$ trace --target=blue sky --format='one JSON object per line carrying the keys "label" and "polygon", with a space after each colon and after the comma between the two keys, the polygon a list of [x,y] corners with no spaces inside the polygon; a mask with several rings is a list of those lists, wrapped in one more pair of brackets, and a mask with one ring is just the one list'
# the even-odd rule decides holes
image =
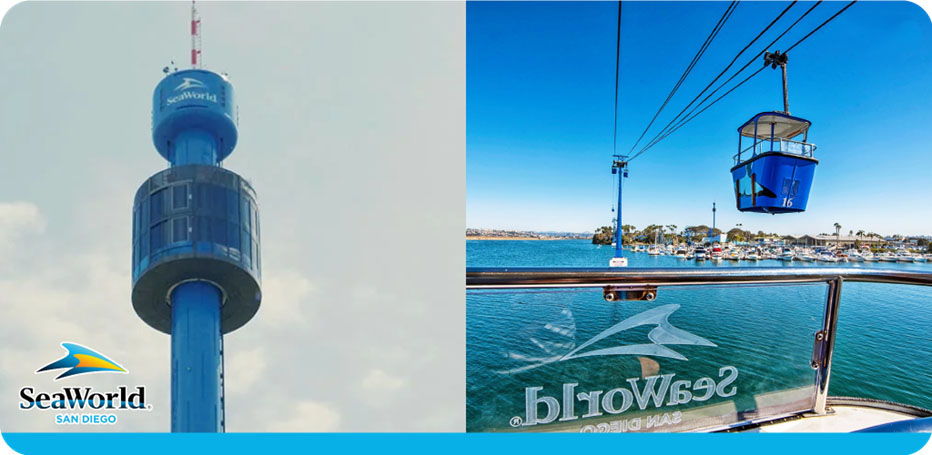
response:
{"label": "blue sky", "polygon": [[[711,202],[718,202],[718,227],[728,229],[740,222],[746,229],[794,233],[830,232],[837,221],[844,231],[862,229],[883,234],[932,234],[932,217],[929,213],[932,130],[926,123],[932,118],[932,23],[922,8],[907,2],[859,2],[790,52],[788,69],[790,112],[813,121],[809,139],[818,146],[819,164],[806,213],[785,215],[741,214],[735,208],[729,171],[737,145],[736,127],[758,112],[782,109],[780,72],[769,68],[630,164],[630,177],[625,181],[624,222],[641,228],[649,224],[711,224]],[[614,192],[611,172],[617,2],[470,2],[467,6],[467,227],[585,231],[611,223]],[[729,2],[624,2],[622,15],[618,150],[627,153],[726,8]],[[730,62],[734,55],[787,6],[788,2],[742,2],[647,135],[649,139]],[[824,1],[771,49],[785,49],[847,3]],[[814,3],[800,1],[725,74],[742,66]],[[755,61],[743,76],[763,65]]]}

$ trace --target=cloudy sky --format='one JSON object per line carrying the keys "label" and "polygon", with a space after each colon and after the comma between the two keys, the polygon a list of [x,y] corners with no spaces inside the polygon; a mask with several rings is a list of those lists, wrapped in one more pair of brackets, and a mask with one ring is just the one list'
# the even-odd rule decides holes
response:
{"label": "cloudy sky", "polygon": [[[263,303],[254,321],[226,337],[228,431],[461,431],[464,426],[464,318],[462,230],[465,224],[465,6],[457,3],[206,3],[200,6],[206,67],[231,74],[240,108],[240,141],[225,166],[249,179],[257,190],[262,221]],[[17,410],[19,388],[30,385],[48,392],[62,386],[90,385],[103,390],[120,384],[145,385],[152,412],[118,414],[120,424],[92,431],[167,431],[169,427],[169,337],[150,329],[135,315],[130,301],[131,213],[133,193],[144,180],[167,165],[153,148],[149,129],[151,94],[169,60],[185,61],[189,47],[187,3],[21,3],[10,11],[0,26],[0,276],[0,427],[5,431],[84,431],[54,426],[54,412]],[[61,341],[81,342],[125,366],[130,374],[93,374],[53,382],[50,373],[34,374],[36,369],[62,356]]]}

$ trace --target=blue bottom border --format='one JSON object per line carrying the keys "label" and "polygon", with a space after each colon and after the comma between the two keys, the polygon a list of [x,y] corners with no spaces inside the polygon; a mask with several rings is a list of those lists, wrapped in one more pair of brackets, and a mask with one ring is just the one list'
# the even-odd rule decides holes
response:
{"label": "blue bottom border", "polygon": [[442,454],[525,453],[531,451],[543,455],[563,453],[592,453],[603,450],[607,453],[680,453],[692,455],[699,453],[725,454],[730,453],[779,454],[808,453],[814,450],[831,453],[847,452],[856,453],[913,454],[929,441],[931,435],[918,433],[880,434],[546,434],[378,433],[242,433],[208,434],[134,433],[5,433],[1,436],[13,450],[25,454],[63,454],[128,452],[134,454],[247,452],[264,453],[281,450],[322,451],[329,453],[364,452],[375,453]]}

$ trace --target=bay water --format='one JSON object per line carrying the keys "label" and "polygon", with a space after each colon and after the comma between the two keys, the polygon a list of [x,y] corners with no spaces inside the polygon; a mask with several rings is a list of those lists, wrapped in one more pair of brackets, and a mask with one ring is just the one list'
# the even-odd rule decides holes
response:
{"label": "bay water", "polygon": [[[600,289],[562,289],[514,291],[467,291],[467,431],[492,431],[514,427],[515,419],[524,420],[528,386],[542,387],[539,393],[561,400],[561,386],[575,383],[580,390],[607,390],[648,374],[676,373],[676,378],[723,380],[728,374],[720,374],[723,367],[735,367],[741,379],[733,382],[740,393],[731,398],[738,408],[754,409],[754,400],[774,391],[804,389],[813,385],[816,373],[809,367],[814,333],[821,328],[827,286],[823,284],[720,286],[661,288],[655,302],[605,302]],[[846,282],[842,289],[829,395],[874,398],[932,409],[932,287]],[[466,240],[467,267],[605,267],[615,249],[585,240]],[[663,345],[675,351],[653,355],[600,355],[605,352],[619,352],[618,344],[642,346],[647,339],[656,339],[655,325],[645,324],[608,337],[577,353],[589,356],[570,362],[559,361],[614,324],[657,311],[666,312],[669,323],[701,341]],[[837,267],[886,268],[932,272],[932,263],[851,263],[785,262],[777,260],[704,262],[625,251],[630,267]]]}

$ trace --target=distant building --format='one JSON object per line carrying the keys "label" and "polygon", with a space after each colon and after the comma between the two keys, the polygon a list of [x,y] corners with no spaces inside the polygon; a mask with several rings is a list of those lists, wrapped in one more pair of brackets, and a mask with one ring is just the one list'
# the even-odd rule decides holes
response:
{"label": "distant building", "polygon": [[811,247],[828,246],[837,246],[847,247],[854,246],[856,242],[862,245],[872,245],[882,243],[882,239],[875,238],[841,235],[836,237],[835,235],[803,235],[797,236],[791,235],[783,236],[783,240],[786,245]]}
{"label": "distant building", "polygon": [[704,243],[726,243],[727,239],[727,235],[723,233],[716,236],[714,236],[704,237],[702,241]]}
{"label": "distant building", "polygon": [[779,237],[754,237],[753,242],[755,242],[759,245],[763,246],[770,245],[782,245],[784,241]]}

